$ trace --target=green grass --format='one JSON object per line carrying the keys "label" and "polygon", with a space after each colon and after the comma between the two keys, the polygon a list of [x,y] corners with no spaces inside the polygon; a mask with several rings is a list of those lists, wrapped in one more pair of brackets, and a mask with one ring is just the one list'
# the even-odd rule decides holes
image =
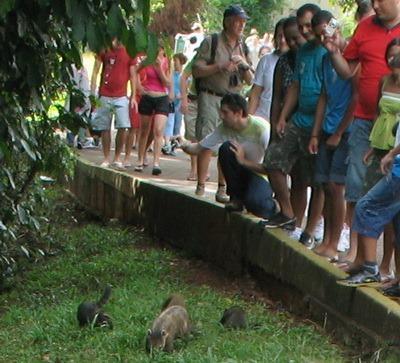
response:
{"label": "green grass", "polygon": [[[156,248],[142,248],[152,242],[140,233],[120,227],[103,227],[93,224],[72,228],[59,228],[55,237],[64,248],[63,254],[33,266],[31,270],[22,276],[11,291],[0,296],[0,362],[151,362],[325,362],[343,362],[342,352],[311,325],[296,323],[285,314],[271,312],[261,304],[248,303],[234,297],[222,294],[206,286],[189,286],[184,279],[185,273],[174,263],[176,254]],[[179,292],[187,298],[188,310],[197,332],[187,340],[177,342],[175,351],[171,354],[159,353],[151,359],[144,351],[144,338],[164,299],[172,292]],[[76,318],[76,308],[83,299],[96,300],[101,292],[101,288],[107,282],[114,286],[112,297],[105,310],[113,317],[114,329],[78,329]],[[233,304],[241,305],[248,311],[250,321],[259,323],[260,327],[243,331],[226,331],[218,323],[223,310]]]}

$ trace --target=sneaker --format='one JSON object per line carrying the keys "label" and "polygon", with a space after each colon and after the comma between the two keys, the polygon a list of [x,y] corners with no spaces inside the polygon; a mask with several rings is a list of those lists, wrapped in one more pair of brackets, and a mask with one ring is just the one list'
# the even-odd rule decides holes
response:
{"label": "sneaker", "polygon": [[324,234],[324,219],[322,218],[321,217],[315,228],[314,233],[314,238],[317,243],[321,242],[323,240]]}
{"label": "sneaker", "polygon": [[122,162],[118,161],[114,162],[111,165],[112,167],[116,169],[123,170],[124,168],[124,166]]}
{"label": "sneaker", "polygon": [[243,210],[243,203],[239,200],[232,200],[232,199],[227,203],[225,205],[225,210],[229,212],[242,212]]}
{"label": "sneaker", "polygon": [[395,300],[400,299],[400,288],[399,284],[397,284],[386,288],[382,290],[383,295],[388,296],[386,297],[397,299]]}
{"label": "sneaker", "polygon": [[355,287],[364,286],[373,287],[377,287],[381,285],[381,279],[379,271],[375,273],[369,271],[364,268],[362,268],[359,272],[352,274],[346,278],[337,281],[338,284],[345,286]]}
{"label": "sneaker", "polygon": [[172,151],[171,149],[171,145],[169,144],[165,144],[161,149],[162,153],[165,155],[170,155],[171,151]]}
{"label": "sneaker", "polygon": [[349,249],[350,247],[350,228],[346,225],[348,224],[344,224],[339,241],[337,249],[338,251],[343,252]]}
{"label": "sneaker", "polygon": [[263,227],[268,228],[283,228],[287,230],[293,230],[297,227],[295,227],[296,219],[295,217],[291,218],[288,217],[279,212],[269,219],[267,220],[262,220],[259,222]]}
{"label": "sneaker", "polygon": [[215,195],[215,200],[220,203],[225,204],[229,202],[230,201],[230,197],[226,194],[226,185],[219,185],[217,191]]}
{"label": "sneaker", "polygon": [[298,241],[302,233],[302,229],[300,227],[296,227],[293,231],[289,231],[287,232],[288,236],[297,241]]}
{"label": "sneaker", "polygon": [[[88,138],[85,142],[81,143],[80,142],[81,149],[87,149],[96,148],[96,144],[95,146],[93,138]],[[78,143],[78,147],[79,149],[79,145]]]}
{"label": "sneaker", "polygon": [[306,232],[304,230],[301,235],[299,239],[299,242],[309,249],[313,249],[315,245],[315,238]]}

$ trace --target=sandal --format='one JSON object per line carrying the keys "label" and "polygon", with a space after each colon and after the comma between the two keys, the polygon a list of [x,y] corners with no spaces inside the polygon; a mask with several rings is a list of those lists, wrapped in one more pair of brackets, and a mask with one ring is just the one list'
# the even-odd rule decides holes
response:
{"label": "sandal", "polygon": [[134,171],[141,172],[143,172],[144,166],[143,164],[139,164],[141,165],[136,165],[134,169]]}

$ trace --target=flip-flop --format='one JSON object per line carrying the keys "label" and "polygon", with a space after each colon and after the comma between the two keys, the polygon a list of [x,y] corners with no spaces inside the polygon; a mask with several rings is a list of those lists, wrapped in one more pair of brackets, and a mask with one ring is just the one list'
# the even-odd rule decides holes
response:
{"label": "flip-flop", "polygon": [[327,255],[323,253],[319,253],[314,251],[315,253],[316,254],[321,257],[325,259],[329,262],[331,263],[335,263],[338,262],[339,258],[338,255],[332,256]]}
{"label": "flip-flop", "polygon": [[144,166],[143,164],[139,165],[136,165],[134,169],[134,171],[141,172],[143,172]]}
{"label": "flip-flop", "polygon": [[153,175],[157,176],[161,174],[162,172],[161,168],[158,166],[154,166],[152,170],[152,175]]}
{"label": "flip-flop", "polygon": [[191,181],[197,181],[197,177],[192,177],[188,176],[186,179],[186,180]]}

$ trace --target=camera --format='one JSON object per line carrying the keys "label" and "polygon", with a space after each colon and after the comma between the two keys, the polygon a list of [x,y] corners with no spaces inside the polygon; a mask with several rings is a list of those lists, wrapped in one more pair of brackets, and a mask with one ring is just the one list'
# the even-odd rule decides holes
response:
{"label": "camera", "polygon": [[334,18],[331,18],[331,19],[324,30],[325,35],[329,37],[332,37],[334,34],[336,30],[339,26],[339,22]]}

